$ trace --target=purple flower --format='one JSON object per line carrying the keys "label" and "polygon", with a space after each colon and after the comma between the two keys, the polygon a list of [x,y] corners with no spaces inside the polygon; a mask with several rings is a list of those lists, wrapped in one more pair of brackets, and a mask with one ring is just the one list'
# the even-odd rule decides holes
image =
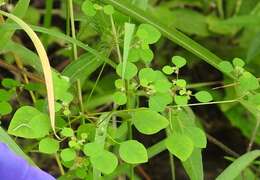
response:
{"label": "purple flower", "polygon": [[0,179],[3,180],[56,180],[52,176],[41,170],[28,164],[27,161],[13,153],[13,152],[9,150],[8,146],[0,142]]}

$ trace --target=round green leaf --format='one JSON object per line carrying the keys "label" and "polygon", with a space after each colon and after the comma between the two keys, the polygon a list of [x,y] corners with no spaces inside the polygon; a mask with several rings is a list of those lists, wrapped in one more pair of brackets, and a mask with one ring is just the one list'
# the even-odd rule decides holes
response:
{"label": "round green leaf", "polygon": [[12,112],[12,106],[7,102],[0,102],[0,116],[6,115]]}
{"label": "round green leaf", "polygon": [[142,109],[144,110],[140,110],[134,113],[133,112],[132,120],[134,125],[137,129],[139,131],[144,134],[151,135],[149,134],[154,134],[160,131],[168,126],[169,124],[168,120],[163,116],[156,112],[148,109]]}
{"label": "round green leaf", "polygon": [[146,149],[142,144],[135,140],[129,140],[120,144],[119,153],[120,157],[126,162],[130,164],[135,164],[144,163],[148,161],[148,157]]}
{"label": "round green leaf", "polygon": [[108,15],[112,15],[114,12],[114,7],[110,5],[105,5],[104,8],[104,13]]}
{"label": "round green leaf", "polygon": [[12,97],[12,93],[3,89],[0,89],[0,101],[7,101],[11,100]]}
{"label": "round green leaf", "polygon": [[[127,62],[124,74],[124,79],[129,80],[133,78],[137,73],[138,70],[136,66],[135,65],[135,64],[128,62]],[[123,74],[122,75],[123,71],[123,64],[121,63],[117,66],[116,71],[117,73],[121,78]]]}
{"label": "round green leaf", "polygon": [[60,154],[62,160],[65,162],[73,161],[76,157],[76,153],[74,149],[68,148],[64,149],[63,149]]}
{"label": "round green leaf", "polygon": [[[140,70],[138,75],[140,82],[144,82],[144,81],[148,83],[150,83],[154,81],[156,77],[156,75],[155,71],[151,68],[144,68]],[[141,85],[143,85],[142,83]]]}
{"label": "round green leaf", "polygon": [[204,103],[212,101],[213,99],[212,95],[208,92],[206,91],[200,91],[195,94],[195,98],[200,102]]}
{"label": "round green leaf", "polygon": [[234,66],[237,67],[244,67],[245,65],[245,63],[242,59],[238,58],[234,58],[233,61],[232,61]]}
{"label": "round green leaf", "polygon": [[138,28],[137,32],[137,36],[141,39],[146,43],[149,44],[153,44],[155,43],[160,39],[161,35],[160,31],[159,31],[151,25],[149,24],[141,24]]}
{"label": "round green leaf", "polygon": [[177,157],[182,161],[186,161],[190,156],[191,155],[194,148],[194,146],[192,140],[187,136],[183,134],[177,133],[175,133],[166,139],[166,146],[167,148],[170,152],[171,153]]}
{"label": "round green leaf", "polygon": [[84,14],[91,17],[96,15],[96,11],[94,7],[94,5],[91,1],[87,0],[85,0],[84,3],[83,3],[81,8]]}
{"label": "round green leaf", "polygon": [[118,164],[118,160],[116,156],[112,153],[108,151],[103,150],[103,151],[96,156],[91,156],[90,158],[91,164],[92,162],[93,167],[105,174],[109,174],[113,172],[116,168]]}
{"label": "round green leaf", "polygon": [[218,65],[221,70],[226,73],[231,73],[234,69],[232,65],[229,61],[223,61],[218,64],[220,65]]}
{"label": "round green leaf", "polygon": [[59,149],[59,142],[56,140],[52,138],[47,137],[47,138],[42,139],[39,143],[39,151],[43,153],[49,154],[53,154],[57,152]]}
{"label": "round green leaf", "polygon": [[8,129],[8,133],[15,136],[32,139],[35,138],[41,138],[49,134],[50,126],[50,121],[47,115],[41,112],[35,108],[30,106],[23,106],[15,112]]}
{"label": "round green leaf", "polygon": [[239,79],[240,84],[240,88],[244,91],[246,91],[255,90],[259,88],[259,84],[258,80],[255,76],[248,72],[244,72],[242,76]]}
{"label": "round green leaf", "polygon": [[139,50],[140,56],[140,57],[144,62],[148,64],[153,60],[154,56],[153,51],[152,50],[148,48],[149,49],[141,49]]}
{"label": "round green leaf", "polygon": [[176,85],[181,88],[185,88],[187,83],[186,82],[186,81],[182,79],[179,79],[176,81]]}
{"label": "round green leaf", "polygon": [[127,97],[125,93],[118,91],[119,92],[115,92],[113,96],[114,102],[119,105],[123,105],[127,103]]}
{"label": "round green leaf", "polygon": [[176,65],[177,68],[181,68],[186,65],[186,59],[180,56],[173,56],[172,59],[173,64]]}
{"label": "round green leaf", "polygon": [[21,85],[21,83],[20,82],[13,79],[7,78],[6,78],[2,80],[2,83],[3,87],[11,89],[11,88],[15,88]]}
{"label": "round green leaf", "polygon": [[62,129],[61,134],[62,136],[66,137],[70,137],[74,136],[74,132],[73,129],[65,127],[65,128]]}
{"label": "round green leaf", "polygon": [[170,75],[173,73],[174,73],[174,68],[170,66],[166,65],[168,66],[164,66],[162,70],[165,74]]}

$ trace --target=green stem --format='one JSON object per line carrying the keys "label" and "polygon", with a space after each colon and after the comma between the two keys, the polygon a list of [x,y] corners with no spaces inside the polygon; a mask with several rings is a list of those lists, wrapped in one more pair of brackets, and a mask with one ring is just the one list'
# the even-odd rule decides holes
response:
{"label": "green stem", "polygon": [[222,18],[224,18],[223,3],[223,1],[221,0],[217,0],[217,5],[219,16]]}
{"label": "green stem", "polygon": [[[53,0],[46,0],[46,3],[45,12],[43,25],[45,28],[49,28],[51,26],[52,16],[53,4]],[[43,38],[43,44],[46,46],[48,42],[48,35],[44,35]]]}
{"label": "green stem", "polygon": [[[73,39],[76,40],[77,40],[76,36],[75,23],[74,13],[73,6],[73,0],[68,0],[68,7],[70,20],[71,34]],[[81,112],[84,113],[84,108],[82,94],[81,88],[81,84],[80,80],[77,80],[77,84],[78,98]],[[74,60],[77,60],[78,58],[77,45],[74,43],[72,44],[73,48],[73,56]]]}
{"label": "green stem", "polygon": [[65,173],[64,169],[63,168],[62,164],[59,157],[57,153],[56,152],[55,157],[56,161],[58,165],[61,175],[64,175]]}

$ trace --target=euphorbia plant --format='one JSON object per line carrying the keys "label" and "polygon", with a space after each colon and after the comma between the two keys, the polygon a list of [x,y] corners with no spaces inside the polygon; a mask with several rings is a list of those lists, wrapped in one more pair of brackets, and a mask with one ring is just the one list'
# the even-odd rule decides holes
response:
{"label": "euphorbia plant", "polygon": [[[137,3],[133,5],[116,0],[99,1],[83,0],[74,1],[68,0],[62,3],[63,7],[62,15],[66,20],[66,35],[56,30],[49,30],[48,20],[52,8],[47,9],[45,17],[46,23],[46,28],[31,26],[33,30],[51,35],[64,41],[59,43],[63,48],[56,54],[61,54],[72,61],[60,72],[54,69],[46,75],[46,66],[42,67],[46,77],[52,78],[55,89],[50,88],[51,81],[47,81],[47,100],[42,77],[36,77],[24,69],[23,63],[35,67],[41,67],[38,63],[36,54],[28,49],[20,48],[18,52],[13,54],[13,59],[20,68],[22,75],[19,80],[7,78],[3,79],[0,91],[0,116],[3,117],[12,113],[12,101],[16,98],[18,106],[8,127],[8,134],[28,140],[29,147],[28,151],[38,152],[55,158],[60,172],[59,179],[112,179],[118,177],[138,178],[135,172],[135,167],[144,163],[164,150],[168,150],[171,168],[174,168],[173,156],[180,160],[190,179],[203,179],[202,149],[206,148],[207,138],[199,119],[192,111],[191,106],[239,102],[258,115],[259,107],[258,79],[245,68],[245,63],[242,59],[236,58],[231,62],[222,60],[177,30],[172,30],[144,14],[136,6],[143,8],[147,7]],[[190,57],[173,52],[159,63],[160,58],[156,49],[163,39],[162,34],[202,58],[234,80],[235,98],[222,101],[214,101],[213,97],[207,87],[203,85],[194,87],[182,74]],[[228,177],[232,179],[237,176],[233,169],[241,163],[239,173],[260,154],[257,150],[243,156],[218,178]],[[135,138],[135,130],[144,135],[151,136],[160,132],[164,135],[163,139],[150,147],[145,146],[141,141]],[[56,39],[41,37],[46,45]],[[26,55],[30,55],[28,62],[20,62]],[[17,29],[16,25],[6,25],[6,29],[10,28]],[[24,101],[21,97],[27,96],[31,97],[29,101]],[[34,78],[37,82],[29,82],[28,77]],[[250,149],[256,135],[252,135]],[[35,73],[42,73],[42,69],[38,68]],[[55,108],[51,109],[50,103],[55,104]],[[13,18],[17,22],[24,22],[19,19]],[[79,20],[79,28],[74,24]],[[22,8],[21,1],[17,6]],[[55,99],[50,98],[53,92]],[[136,19],[143,22],[137,24]],[[23,0],[27,3],[28,8],[29,1]],[[51,116],[55,112],[55,118]]]}

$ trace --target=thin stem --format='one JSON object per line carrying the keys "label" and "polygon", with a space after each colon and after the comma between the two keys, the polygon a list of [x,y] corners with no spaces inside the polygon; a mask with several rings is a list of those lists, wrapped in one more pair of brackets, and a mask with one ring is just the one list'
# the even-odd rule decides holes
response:
{"label": "thin stem", "polygon": [[218,140],[212,136],[208,134],[206,134],[208,140],[212,143],[219,147],[223,150],[228,154],[235,157],[239,157],[240,155],[234,151]]}
{"label": "thin stem", "polygon": [[56,161],[60,171],[61,175],[64,175],[65,173],[65,172],[62,165],[59,157],[57,153],[56,152],[55,157]]}
{"label": "thin stem", "polygon": [[[53,0],[46,0],[46,6],[45,11],[44,20],[43,24],[45,28],[49,28],[51,26],[52,16],[53,4]],[[48,35],[44,35],[43,37],[43,41],[44,45],[47,45],[48,41]]]}
{"label": "thin stem", "polygon": [[[170,168],[171,170],[172,180],[175,180],[176,179],[175,172],[175,168],[174,159],[173,155],[169,152],[168,151],[169,156]],[[168,113],[168,117],[171,125],[172,120],[171,109]],[[166,131],[167,136],[168,138],[171,134],[172,129],[167,128]]]}
{"label": "thin stem", "polygon": [[217,4],[218,12],[221,18],[224,18],[223,3],[223,1],[221,0],[217,0]]}
{"label": "thin stem", "polygon": [[[74,17],[73,2],[72,0],[68,0],[69,15],[70,19],[71,34],[73,39],[77,40],[76,36],[75,21]],[[77,80],[77,84],[78,98],[80,106],[80,109],[83,114],[84,112],[84,108],[82,95],[81,84],[80,80]],[[73,56],[74,60],[77,60],[78,59],[77,46],[74,42],[72,45],[73,47]]]}
{"label": "thin stem", "polygon": [[259,112],[256,116],[257,120],[256,125],[251,136],[251,137],[247,150],[247,152],[251,151],[252,147],[256,137],[260,124],[260,115]]}

